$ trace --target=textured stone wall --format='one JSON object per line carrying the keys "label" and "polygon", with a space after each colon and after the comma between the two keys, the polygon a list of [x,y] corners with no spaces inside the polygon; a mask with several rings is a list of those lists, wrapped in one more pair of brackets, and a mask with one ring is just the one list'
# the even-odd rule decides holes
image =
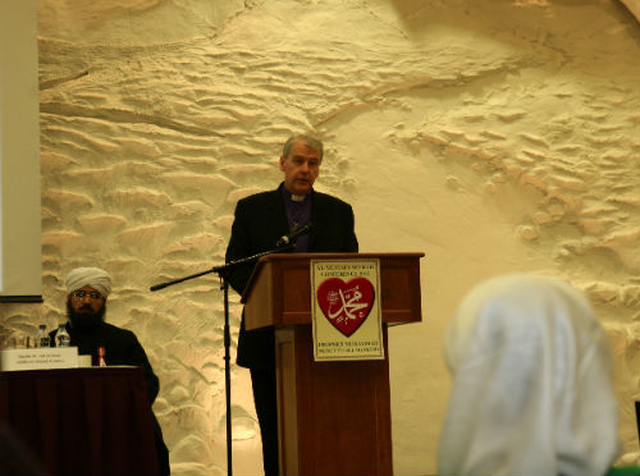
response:
{"label": "textured stone wall", "polygon": [[[390,347],[395,474],[434,474],[437,443],[450,385],[441,354],[441,338],[448,319],[462,295],[479,280],[502,272],[535,270],[565,278],[588,293],[610,335],[616,358],[616,381],[621,403],[622,459],[628,463],[639,459],[633,400],[638,400],[639,302],[639,51],[638,22],[623,4],[612,0],[578,2],[519,0],[359,0],[266,0],[211,2],[203,0],[104,0],[100,2],[39,0],[43,261],[44,305],[2,305],[3,333],[33,331],[40,321],[51,327],[64,320],[64,273],[78,265],[100,265],[114,274],[114,292],[108,303],[108,320],[137,332],[162,383],[154,409],[164,429],[175,474],[225,474],[225,453],[222,295],[214,275],[151,293],[148,286],[222,264],[236,200],[249,194],[275,187],[280,179],[277,163],[281,145],[292,131],[312,129],[324,137],[327,148],[317,188],[353,203],[362,252],[422,251],[423,322],[390,330]],[[260,473],[259,437],[247,371],[233,366],[234,469],[237,475]],[[234,347],[240,312],[237,296],[231,296]]]}

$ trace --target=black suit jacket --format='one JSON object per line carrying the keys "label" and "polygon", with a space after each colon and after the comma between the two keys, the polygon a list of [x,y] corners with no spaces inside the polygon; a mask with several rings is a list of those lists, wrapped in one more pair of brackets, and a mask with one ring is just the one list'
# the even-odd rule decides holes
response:
{"label": "black suit jacket", "polygon": [[[150,405],[154,402],[159,392],[159,380],[154,372],[144,349],[133,332],[102,321],[95,329],[83,330],[75,328],[67,322],[65,326],[70,336],[70,345],[78,348],[78,354],[83,355],[91,355],[93,367],[98,365],[98,347],[105,347],[105,360],[107,365],[129,365],[142,367]],[[57,329],[49,333],[51,346],[55,346],[55,340]]]}
{"label": "black suit jacket", "polygon": [[[236,207],[234,221],[226,255],[227,262],[250,256],[273,249],[278,239],[289,232],[281,184],[278,189],[253,195],[239,201]],[[313,227],[309,236],[308,251],[316,253],[329,252],[358,252],[358,243],[354,230],[354,218],[351,206],[338,198],[322,193],[311,191],[311,220]],[[265,328],[246,332],[243,315],[240,330],[237,357],[238,365],[250,368],[271,368],[275,365],[274,342],[274,332],[272,328]],[[240,294],[243,293],[256,263],[231,268],[227,278],[229,285]]]}

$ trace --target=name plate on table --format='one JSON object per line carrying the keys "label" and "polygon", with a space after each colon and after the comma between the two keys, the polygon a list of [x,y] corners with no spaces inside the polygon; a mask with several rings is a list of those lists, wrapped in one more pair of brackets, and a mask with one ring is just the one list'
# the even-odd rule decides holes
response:
{"label": "name plate on table", "polygon": [[78,368],[78,347],[66,347],[64,348],[58,348],[8,349],[0,351],[0,367],[2,371],[14,371],[67,368]]}

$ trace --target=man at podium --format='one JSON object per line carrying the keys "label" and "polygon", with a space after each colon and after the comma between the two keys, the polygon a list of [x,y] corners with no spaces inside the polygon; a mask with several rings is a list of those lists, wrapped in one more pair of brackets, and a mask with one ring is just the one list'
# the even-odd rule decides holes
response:
{"label": "man at podium", "polygon": [[[276,190],[259,193],[242,199],[237,203],[231,235],[226,254],[226,261],[230,262],[274,249],[279,245],[290,243],[298,233],[293,252],[358,252],[358,243],[354,230],[354,217],[352,207],[340,199],[314,190],[313,185],[319,174],[323,156],[323,143],[310,135],[294,135],[285,142],[279,164],[280,169],[284,174],[284,180]],[[263,445],[263,460],[265,476],[279,475],[278,452],[277,397],[275,362],[275,340],[273,327],[247,331],[243,314],[240,328],[237,355],[237,365],[250,369],[256,410],[260,426]],[[232,267],[227,279],[233,289],[242,294],[246,287],[255,263]]]}

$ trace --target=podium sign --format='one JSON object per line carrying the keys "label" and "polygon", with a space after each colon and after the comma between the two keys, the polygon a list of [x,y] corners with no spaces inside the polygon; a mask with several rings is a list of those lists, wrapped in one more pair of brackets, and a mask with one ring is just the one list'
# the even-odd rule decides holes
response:
{"label": "podium sign", "polygon": [[368,260],[311,260],[311,294],[312,328],[314,344],[314,361],[385,359],[382,334],[379,275],[379,259]]}

